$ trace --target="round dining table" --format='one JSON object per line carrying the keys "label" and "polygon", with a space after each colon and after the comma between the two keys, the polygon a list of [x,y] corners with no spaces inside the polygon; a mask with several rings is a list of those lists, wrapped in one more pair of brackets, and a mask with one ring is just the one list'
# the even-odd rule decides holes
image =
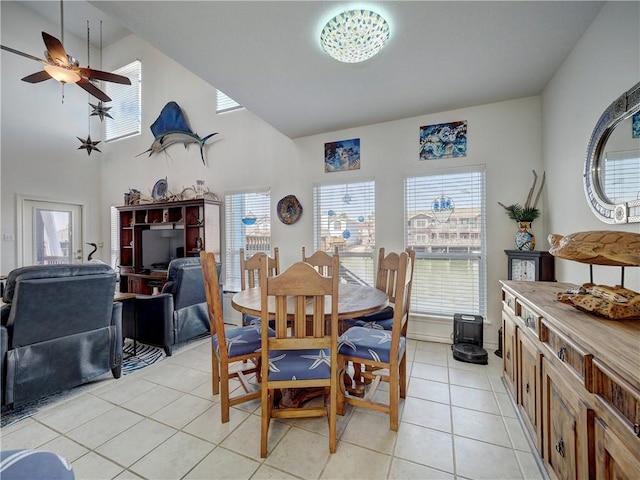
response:
{"label": "round dining table", "polygon": [[[389,299],[386,293],[374,287],[363,285],[345,283],[339,285],[338,314],[339,319],[353,318],[377,312],[387,306]],[[232,298],[232,307],[242,313],[257,316],[261,316],[261,287],[247,289],[236,293]],[[325,310],[329,315],[331,311],[331,296],[326,296],[325,301]],[[269,297],[269,312],[273,313],[275,309],[275,297]],[[293,315],[295,298],[291,296],[288,310]],[[309,299],[309,313],[312,314],[312,300]]]}

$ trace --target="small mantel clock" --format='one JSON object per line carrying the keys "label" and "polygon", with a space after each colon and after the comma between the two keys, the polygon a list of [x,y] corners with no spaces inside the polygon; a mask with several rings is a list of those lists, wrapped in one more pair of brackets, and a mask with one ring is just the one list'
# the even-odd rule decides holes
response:
{"label": "small mantel clock", "polygon": [[508,260],[508,280],[537,281],[555,281],[555,271],[554,256],[545,251],[532,251],[510,250],[505,250]]}

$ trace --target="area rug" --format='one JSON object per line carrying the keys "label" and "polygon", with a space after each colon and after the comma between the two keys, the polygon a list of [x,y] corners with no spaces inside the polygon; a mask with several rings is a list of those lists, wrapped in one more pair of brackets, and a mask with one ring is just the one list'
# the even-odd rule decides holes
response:
{"label": "area rug", "polygon": [[[0,419],[0,427],[5,427],[22,419],[35,414],[42,410],[59,402],[70,399],[94,388],[98,385],[101,380],[109,379],[113,378],[111,372],[107,372],[93,381],[83,385],[24,404],[12,410],[8,410],[3,406]],[[139,343],[136,345],[136,355],[133,355],[134,348],[132,340],[126,339],[123,348],[123,353],[124,359],[122,365],[122,375],[128,375],[145,368],[161,360],[166,356],[163,349]]]}

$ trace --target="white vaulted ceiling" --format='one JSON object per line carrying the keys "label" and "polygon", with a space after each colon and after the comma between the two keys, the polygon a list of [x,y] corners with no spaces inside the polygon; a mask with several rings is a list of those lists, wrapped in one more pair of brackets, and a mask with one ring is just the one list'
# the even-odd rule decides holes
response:
{"label": "white vaulted ceiling", "polygon": [[[109,43],[131,31],[229,96],[291,138],[539,94],[601,9],[603,2],[584,1],[444,2],[405,2],[251,1],[91,1],[90,5],[112,18],[114,28],[126,27],[108,39]],[[376,57],[360,64],[341,64],[324,53],[319,42],[320,30],[330,18],[341,11],[369,6],[385,17],[391,27],[390,43]],[[65,28],[72,28],[71,16],[86,2],[65,2]],[[46,6],[59,19],[58,2],[24,2],[34,9]]]}

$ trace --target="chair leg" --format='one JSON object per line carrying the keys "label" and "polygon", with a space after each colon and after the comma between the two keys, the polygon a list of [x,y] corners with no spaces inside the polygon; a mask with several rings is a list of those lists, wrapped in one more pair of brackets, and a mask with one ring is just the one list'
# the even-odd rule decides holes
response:
{"label": "chair leg", "polygon": [[389,408],[390,426],[390,430],[394,431],[398,431],[399,417],[399,371],[397,370],[393,372],[390,371],[389,384]]}
{"label": "chair leg", "polygon": [[111,369],[112,374],[115,379],[119,379],[121,376],[122,370],[122,366],[120,365],[117,366]]}
{"label": "chair leg", "polygon": [[221,422],[225,423],[229,422],[230,411],[229,384],[229,365],[221,365],[220,378],[220,392],[221,414]]}
{"label": "chair leg", "polygon": [[261,399],[262,403],[261,408],[261,437],[260,452],[261,458],[266,458],[268,451],[268,433],[271,414],[272,402],[272,397],[269,391],[263,386]]}
{"label": "chair leg", "polygon": [[219,360],[216,355],[212,349],[212,393],[214,396],[219,394],[220,376],[220,370],[219,372],[220,367]]}
{"label": "chair leg", "polygon": [[[348,377],[345,367],[345,362],[341,357],[338,361],[338,386],[336,406],[336,412],[340,415],[345,415],[345,398],[346,392],[345,379],[344,381],[345,376]],[[349,383],[351,383],[351,379],[349,376]]]}
{"label": "chair leg", "polygon": [[407,386],[406,377],[406,353],[402,358],[400,362],[399,369],[399,394],[400,398],[406,398],[406,384]]}
{"label": "chair leg", "polygon": [[329,441],[330,453],[335,453],[337,444],[336,433],[337,417],[337,404],[339,395],[338,390],[341,388],[339,384],[343,381],[338,374],[337,378],[331,386],[330,390],[329,421]]}

